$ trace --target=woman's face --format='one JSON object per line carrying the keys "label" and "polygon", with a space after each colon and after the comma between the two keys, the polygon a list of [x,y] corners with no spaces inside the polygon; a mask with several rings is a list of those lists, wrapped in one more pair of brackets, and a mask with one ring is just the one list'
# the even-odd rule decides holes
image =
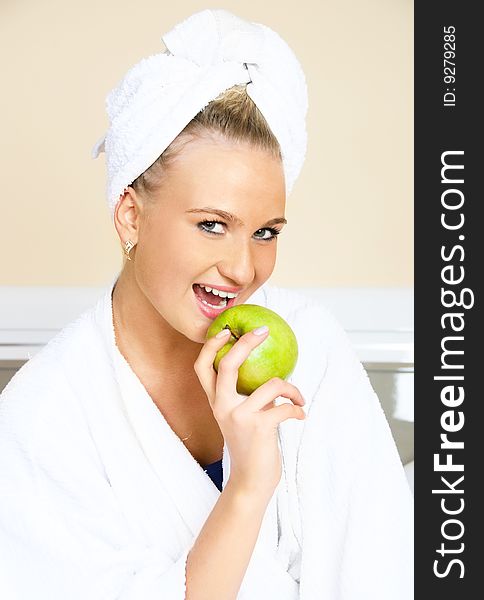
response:
{"label": "woman's face", "polygon": [[[194,342],[203,343],[207,329],[213,319],[228,306],[242,303],[269,278],[275,265],[277,240],[276,235],[284,226],[285,196],[285,184],[282,163],[267,152],[225,140],[207,138],[194,140],[186,144],[170,167],[154,202],[142,205],[139,216],[135,260],[131,262],[137,284],[144,295],[167,324]],[[227,300],[201,288],[199,284],[238,295]]]}

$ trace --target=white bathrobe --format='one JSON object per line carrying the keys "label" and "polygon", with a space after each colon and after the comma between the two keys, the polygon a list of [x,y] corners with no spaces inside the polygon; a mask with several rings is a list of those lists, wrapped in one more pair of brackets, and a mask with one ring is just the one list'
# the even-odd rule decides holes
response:
{"label": "white bathrobe", "polygon": [[[219,490],[164,419],[115,344],[112,320],[111,284],[95,305],[66,327],[16,373],[0,397],[0,597],[4,600],[183,600],[185,596],[185,571],[187,554],[219,496]],[[413,596],[413,499],[382,409],[343,329],[325,308],[297,292],[265,284],[246,302],[269,306],[290,323],[299,342],[299,360],[290,381],[300,389],[306,400],[306,420],[289,419],[279,426],[279,441],[283,459],[283,474],[266,511],[260,533],[237,598],[242,600],[410,600]],[[223,455],[224,487],[230,474],[230,456],[225,445]]]}

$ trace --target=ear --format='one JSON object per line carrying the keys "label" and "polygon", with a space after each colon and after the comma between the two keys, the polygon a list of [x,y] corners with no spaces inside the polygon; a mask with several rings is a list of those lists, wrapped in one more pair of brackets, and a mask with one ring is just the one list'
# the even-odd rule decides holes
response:
{"label": "ear", "polygon": [[138,233],[142,209],[143,208],[141,199],[132,187],[128,186],[120,197],[115,208],[114,217],[114,223],[123,246],[127,240],[131,240],[135,245],[138,241]]}

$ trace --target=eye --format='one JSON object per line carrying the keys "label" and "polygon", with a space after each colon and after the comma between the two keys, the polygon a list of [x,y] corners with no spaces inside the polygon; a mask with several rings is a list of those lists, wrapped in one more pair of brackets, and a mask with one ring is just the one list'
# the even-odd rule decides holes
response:
{"label": "eye", "polygon": [[[217,235],[219,235],[223,233],[223,226],[226,225],[222,222],[218,221],[204,221],[199,223],[198,222],[198,227],[203,231]],[[214,230],[214,227],[217,226],[217,225],[221,227],[222,231],[218,231]]]}
{"label": "eye", "polygon": [[[269,241],[276,238],[276,236],[280,234],[280,230],[278,230],[274,228],[264,228],[256,231],[256,233],[254,234],[256,238],[260,240]],[[269,234],[268,236],[262,235],[264,236],[261,236],[255,235],[260,232],[265,232]]]}
{"label": "eye", "polygon": [[[215,220],[211,221],[206,221],[198,222],[197,227],[207,233],[215,235],[223,235],[225,226],[227,225],[223,222]],[[280,234],[280,230],[273,228],[261,228],[255,232],[254,236],[257,240],[266,241],[270,241],[276,238],[276,236]],[[222,230],[216,230],[217,226]]]}

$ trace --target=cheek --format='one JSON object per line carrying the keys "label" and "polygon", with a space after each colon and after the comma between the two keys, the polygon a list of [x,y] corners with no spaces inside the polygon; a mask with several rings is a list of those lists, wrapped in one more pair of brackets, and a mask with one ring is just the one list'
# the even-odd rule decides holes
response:
{"label": "cheek", "polygon": [[264,252],[261,251],[257,259],[257,279],[260,281],[264,281],[269,278],[273,271],[275,266],[277,253],[277,247],[275,243],[272,243],[270,248],[264,249]]}
{"label": "cheek", "polygon": [[152,268],[163,269],[168,269],[175,262],[180,262],[180,258],[186,250],[186,240],[176,226],[172,224],[166,227],[158,226],[145,229],[138,245],[141,247],[142,255],[142,262],[148,265]]}
{"label": "cheek", "polygon": [[138,243],[136,258],[136,275],[138,280],[142,287],[149,290],[151,294],[156,293],[162,288],[168,284],[172,285],[175,283],[174,278],[180,271],[183,253],[183,244],[180,244],[179,237],[165,230],[151,228],[150,230],[145,230]]}
{"label": "cheek", "polygon": [[183,224],[178,227],[174,225],[162,230],[151,230],[148,235],[144,236],[140,249],[140,258],[139,265],[145,280],[153,279],[153,284],[157,287],[169,284],[173,287],[185,285],[187,280],[191,281],[204,270],[216,260],[216,245],[195,235]]}

